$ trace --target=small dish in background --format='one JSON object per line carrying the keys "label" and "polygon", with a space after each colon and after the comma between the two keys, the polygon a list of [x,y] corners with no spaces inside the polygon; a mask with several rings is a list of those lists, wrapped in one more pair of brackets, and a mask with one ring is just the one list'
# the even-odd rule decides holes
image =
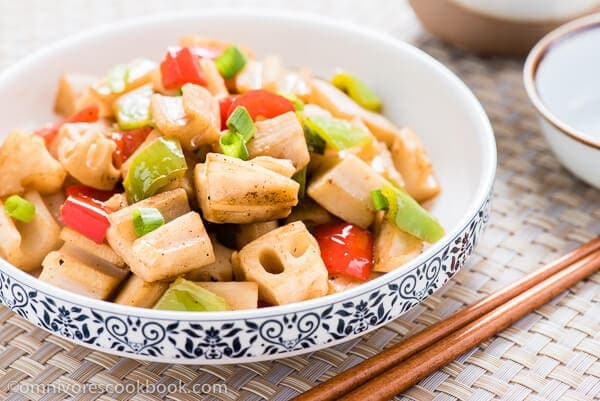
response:
{"label": "small dish in background", "polygon": [[600,10],[600,1],[595,0],[448,0],[408,0],[417,16],[428,31],[446,41],[479,53],[502,55],[525,55],[537,41],[546,33],[568,21]]}
{"label": "small dish in background", "polygon": [[556,156],[567,169],[580,178],[600,189],[600,13],[573,21],[558,28],[547,35],[533,48],[528,57],[524,69],[524,84],[530,99],[537,110],[542,130]]}

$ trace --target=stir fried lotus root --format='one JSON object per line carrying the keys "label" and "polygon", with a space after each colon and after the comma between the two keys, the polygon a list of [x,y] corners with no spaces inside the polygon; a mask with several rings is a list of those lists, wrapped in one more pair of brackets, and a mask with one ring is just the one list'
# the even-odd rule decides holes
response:
{"label": "stir fried lotus root", "polygon": [[60,77],[54,110],[63,117],[33,132],[10,132],[0,148],[0,257],[44,281],[75,293],[128,306],[185,311],[213,311],[242,310],[293,303],[345,290],[377,276],[393,271],[420,254],[426,244],[440,240],[445,231],[421,204],[433,200],[441,190],[427,153],[415,130],[400,128],[380,113],[387,108],[370,86],[348,72],[338,71],[328,80],[315,77],[308,68],[290,68],[277,56],[256,57],[252,51],[241,45],[189,34],[167,50],[162,60],[127,59],[100,77],[77,71]]}

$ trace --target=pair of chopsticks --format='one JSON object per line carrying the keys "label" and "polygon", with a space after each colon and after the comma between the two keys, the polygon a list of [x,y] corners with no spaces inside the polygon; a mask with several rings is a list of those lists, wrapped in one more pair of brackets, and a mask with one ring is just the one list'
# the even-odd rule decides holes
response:
{"label": "pair of chopsticks", "polygon": [[380,401],[387,400],[402,392],[472,348],[509,326],[527,314],[540,307],[562,292],[600,269],[600,237],[582,246],[503,289],[487,296],[483,299],[371,358],[370,358],[295,398],[294,401]]}

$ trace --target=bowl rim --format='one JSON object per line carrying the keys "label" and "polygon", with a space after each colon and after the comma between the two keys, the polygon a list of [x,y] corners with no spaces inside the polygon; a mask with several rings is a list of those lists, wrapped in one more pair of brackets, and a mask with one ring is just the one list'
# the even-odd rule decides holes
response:
{"label": "bowl rim", "polygon": [[213,312],[189,312],[158,310],[122,305],[81,295],[44,282],[11,264],[0,257],[0,269],[7,270],[13,278],[63,301],[123,316],[137,316],[166,321],[228,321],[240,319],[264,318],[305,311],[357,297],[373,290],[401,276],[412,268],[423,263],[438,252],[465,229],[490,197],[495,177],[497,162],[497,151],[494,133],[488,117],[482,105],[465,83],[448,68],[428,54],[412,45],[384,33],[377,32],[348,21],[342,21],[312,13],[302,12],[276,11],[265,9],[244,9],[216,8],[211,10],[195,11],[183,11],[130,18],[107,24],[57,41],[36,51],[0,72],[0,85],[12,79],[23,68],[53,53],[99,36],[135,28],[155,26],[160,23],[191,19],[241,17],[263,20],[288,21],[346,32],[352,35],[360,35],[401,51],[430,65],[434,71],[452,84],[469,107],[474,109],[473,118],[480,127],[479,135],[482,139],[480,151],[484,154],[482,176],[474,195],[464,214],[454,226],[453,231],[448,231],[442,239],[429,247],[420,255],[400,268],[357,286],[344,291],[309,300],[284,305],[248,310]]}
{"label": "bowl rim", "polygon": [[575,140],[584,145],[600,150],[600,140],[594,140],[588,135],[564,122],[553,113],[546,105],[539,94],[537,87],[537,73],[540,65],[547,55],[552,51],[556,44],[564,40],[587,30],[600,27],[600,12],[592,15],[576,19],[560,26],[547,34],[535,45],[528,55],[525,62],[523,72],[523,79],[526,92],[530,100],[539,114],[559,132]]}

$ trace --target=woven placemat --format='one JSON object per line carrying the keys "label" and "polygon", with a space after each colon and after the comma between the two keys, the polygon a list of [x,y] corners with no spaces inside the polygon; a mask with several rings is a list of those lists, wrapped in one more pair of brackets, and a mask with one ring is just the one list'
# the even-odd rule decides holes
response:
{"label": "woven placemat", "polygon": [[[468,264],[449,284],[401,318],[368,335],[332,348],[297,357],[270,362],[228,366],[182,366],[143,362],[121,358],[79,347],[35,327],[0,306],[0,400],[56,400],[68,397],[78,400],[273,400],[284,401],[375,354],[483,296],[502,287],[600,233],[600,192],[581,183],[563,169],[551,153],[541,135],[521,83],[521,62],[514,60],[482,59],[444,45],[424,34],[419,34],[414,41],[419,46],[454,70],[474,91],[484,105],[493,123],[498,143],[499,161],[492,216],[487,232]],[[469,400],[600,400],[600,274],[596,274],[424,380],[395,399],[424,401]],[[30,1],[11,2],[0,0],[0,66],[7,63],[26,52],[16,45],[28,42],[44,43],[43,29],[49,29],[48,37],[59,37],[67,31],[58,23],[86,26],[67,11],[72,6],[75,14],[90,13],[90,8],[104,11],[102,20],[130,15],[139,3],[110,1],[100,2],[64,2],[61,9],[47,5],[54,2]],[[332,1],[301,6],[293,0],[286,7],[310,9],[345,18],[359,20],[362,12],[367,24],[405,38],[408,25],[400,22],[414,17],[394,5],[390,9],[365,9],[364,2]],[[23,12],[32,12],[36,21],[46,23],[23,33],[9,30],[21,24]],[[143,9],[155,11],[165,8],[156,1],[148,1]],[[281,6],[282,2],[267,2],[272,6]],[[401,13],[402,18],[384,18]],[[353,14],[346,10],[355,5]]]}

